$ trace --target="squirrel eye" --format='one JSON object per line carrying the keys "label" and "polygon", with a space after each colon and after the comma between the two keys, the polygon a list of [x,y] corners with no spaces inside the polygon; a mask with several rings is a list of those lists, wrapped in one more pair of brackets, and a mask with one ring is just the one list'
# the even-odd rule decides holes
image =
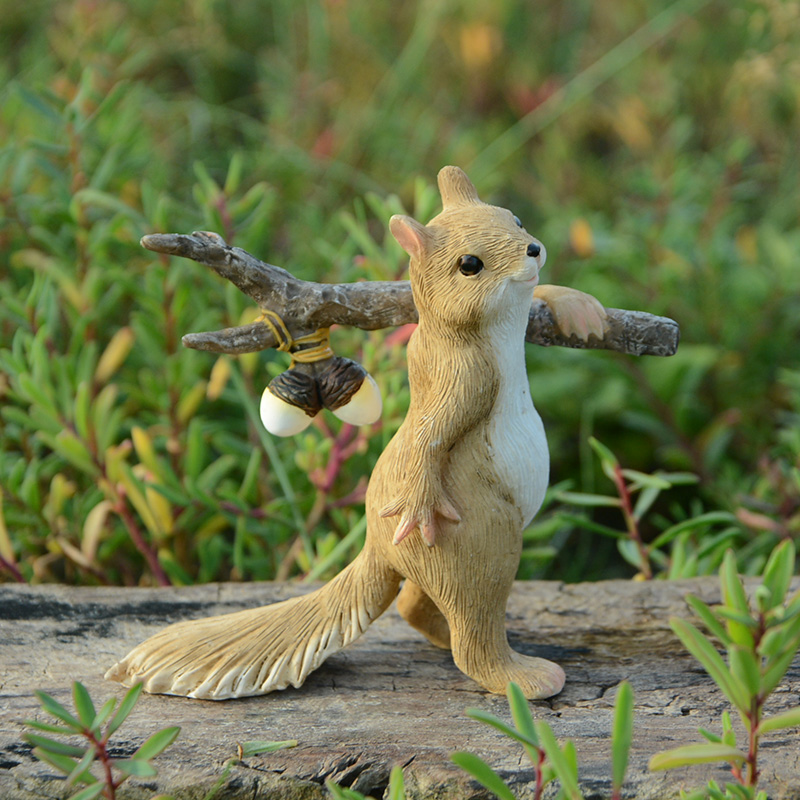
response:
{"label": "squirrel eye", "polygon": [[479,257],[472,255],[464,255],[459,258],[458,265],[461,273],[466,276],[473,276],[478,274],[485,266]]}
{"label": "squirrel eye", "polygon": [[514,221],[518,227],[522,228],[523,226],[521,220],[516,216],[514,216]]}

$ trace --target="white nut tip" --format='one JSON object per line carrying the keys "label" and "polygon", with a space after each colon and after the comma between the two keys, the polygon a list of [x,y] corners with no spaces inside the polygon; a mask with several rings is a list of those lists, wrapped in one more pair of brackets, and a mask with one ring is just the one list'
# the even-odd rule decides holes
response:
{"label": "white nut tip", "polygon": [[295,435],[308,428],[314,418],[309,416],[303,410],[287,403],[278,397],[267,386],[262,395],[260,405],[260,416],[265,428],[274,435],[284,437]]}

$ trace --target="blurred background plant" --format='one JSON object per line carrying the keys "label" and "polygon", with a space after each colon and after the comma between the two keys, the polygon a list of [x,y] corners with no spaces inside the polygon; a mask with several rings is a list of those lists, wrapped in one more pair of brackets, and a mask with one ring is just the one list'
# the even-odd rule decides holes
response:
{"label": "blurred background plant", "polygon": [[[364,536],[363,492],[372,464],[402,419],[408,399],[404,345],[409,332],[334,331],[336,351],[361,360],[380,383],[387,404],[381,424],[356,430],[328,416],[293,441],[274,440],[258,426],[254,403],[267,380],[286,366],[275,352],[229,358],[186,350],[180,335],[250,321],[256,312],[242,295],[196,264],[153,256],[137,245],[143,233],[208,229],[305,279],[338,281],[403,277],[405,259],[385,229],[388,216],[401,208],[425,220],[436,211],[435,173],[447,162],[467,168],[485,199],[511,208],[548,246],[547,280],[592,292],[606,304],[671,316],[682,325],[682,346],[671,360],[528,347],[532,391],[549,433],[553,486],[546,510],[527,532],[520,576],[583,580],[634,574],[674,576],[714,572],[726,547],[736,547],[741,571],[758,571],[777,540],[797,537],[800,524],[800,271],[795,267],[800,246],[800,4],[794,0],[679,0],[668,6],[654,0],[543,2],[456,0],[381,5],[360,0],[279,0],[274,2],[33,0],[0,11],[0,580],[141,584],[332,575],[359,549]],[[603,483],[616,462],[629,492],[644,496],[631,547],[629,518],[620,519],[620,483]],[[600,440],[607,451],[596,458],[589,438]],[[593,525],[623,534],[599,539]]]}

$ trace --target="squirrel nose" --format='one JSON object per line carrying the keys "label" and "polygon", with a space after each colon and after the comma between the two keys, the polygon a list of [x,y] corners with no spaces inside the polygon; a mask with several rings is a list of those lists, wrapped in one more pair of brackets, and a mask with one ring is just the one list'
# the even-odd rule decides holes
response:
{"label": "squirrel nose", "polygon": [[534,242],[533,242],[528,245],[527,250],[527,255],[534,258],[539,256],[541,250],[541,246]]}

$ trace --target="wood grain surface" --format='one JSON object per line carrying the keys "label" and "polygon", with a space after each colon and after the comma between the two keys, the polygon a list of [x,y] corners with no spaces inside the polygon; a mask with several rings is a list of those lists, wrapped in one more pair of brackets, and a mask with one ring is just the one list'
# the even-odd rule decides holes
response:
{"label": "wood grain surface", "polygon": [[[224,703],[145,695],[114,739],[116,756],[130,755],[149,734],[169,725],[182,726],[177,742],[154,761],[160,775],[150,780],[131,779],[117,795],[121,798],[149,798],[164,792],[179,800],[202,799],[219,780],[227,761],[237,755],[237,742],[298,739],[298,747],[244,760],[232,768],[215,797],[253,800],[327,797],[323,782],[329,778],[380,799],[393,764],[404,765],[409,798],[442,799],[490,797],[448,760],[451,751],[468,750],[481,756],[505,777],[519,797],[529,797],[534,773],[516,744],[464,715],[467,708],[478,707],[509,719],[506,698],[486,694],[456,669],[448,652],[434,648],[401,620],[392,606],[356,643],[324,664],[301,689]],[[691,581],[638,583],[621,581],[568,585],[552,582],[516,583],[508,607],[509,639],[519,651],[559,661],[567,671],[567,686],[557,698],[530,703],[534,717],[548,721],[559,738],[573,738],[578,751],[582,788],[587,797],[608,797],[610,790],[610,734],[615,693],[621,680],[630,680],[635,693],[635,733],[625,797],[668,798],[713,778],[724,782],[727,770],[713,766],[649,774],[647,760],[657,751],[698,741],[697,726],[717,730],[726,702],[707,675],[677,641],[667,625],[670,615],[690,616],[682,597],[690,591],[711,602],[719,597],[715,578]],[[71,682],[81,680],[98,703],[125,690],[103,680],[104,671],[138,642],[170,622],[266,604],[312,589],[309,585],[266,583],[144,589],[0,585],[0,799],[17,800],[69,797],[70,791],[53,769],[36,761],[22,738],[25,718],[44,718],[33,692],[41,688],[71,708]],[[773,799],[800,798],[800,733],[796,730],[770,733],[763,748],[763,784]],[[800,661],[796,661],[766,709],[772,713],[800,704]]]}

